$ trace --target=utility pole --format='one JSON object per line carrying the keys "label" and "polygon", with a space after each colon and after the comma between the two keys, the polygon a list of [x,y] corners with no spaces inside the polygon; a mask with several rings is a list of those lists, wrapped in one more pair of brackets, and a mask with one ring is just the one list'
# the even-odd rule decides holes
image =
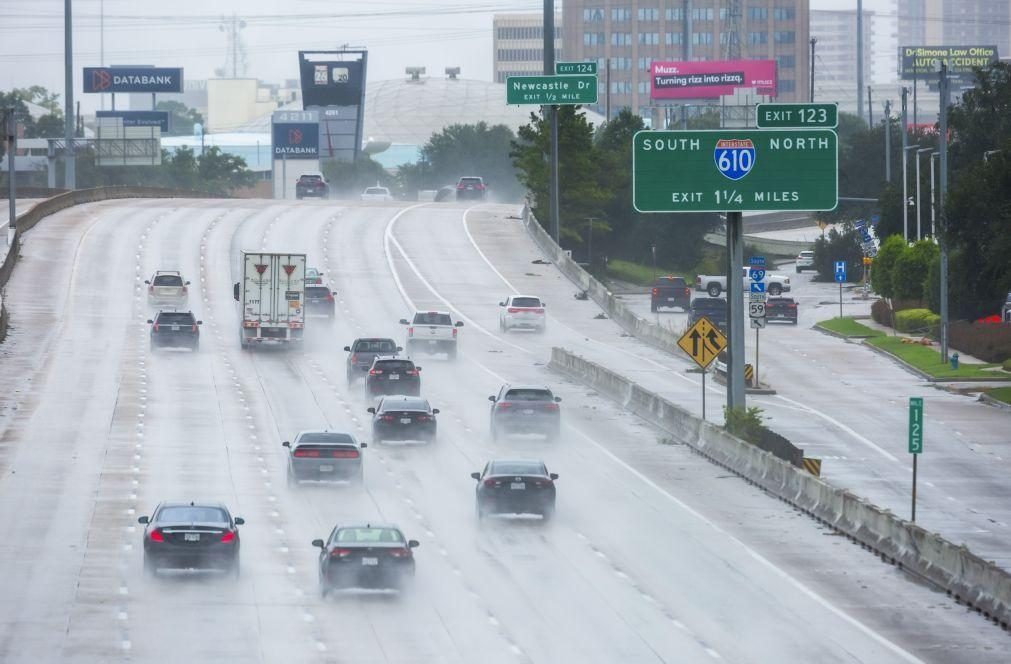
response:
{"label": "utility pole", "polygon": [[809,101],[813,103],[814,101],[815,66],[815,50],[817,39],[812,37],[810,40],[810,81],[809,86],[810,88]]}
{"label": "utility pole", "polygon": [[891,182],[891,158],[890,137],[891,117],[890,100],[886,100],[884,105],[885,113],[884,128],[885,150],[885,166],[886,182]]}
{"label": "utility pole", "polygon": [[72,18],[71,0],[64,0],[65,19],[64,23],[65,39],[65,55],[64,59],[65,75],[65,111],[64,136],[66,145],[64,161],[65,167],[65,188],[72,190],[76,188],[76,160],[74,143],[75,127],[73,76]]}
{"label": "utility pole", "polygon": [[908,89],[903,86],[901,96],[901,135],[902,157],[902,175],[903,179],[902,188],[902,199],[904,240],[908,242],[908,235],[907,182],[906,178],[907,170],[907,147],[908,143],[907,104],[907,99]]}
{"label": "utility pole", "polygon": [[932,237],[936,238],[935,224],[936,220],[935,189],[935,159],[939,154],[938,150],[930,153],[930,162],[931,202],[931,222],[930,233]]}
{"label": "utility pole", "polygon": [[868,112],[868,126],[872,128],[874,123],[873,122],[872,90],[871,86],[867,86],[867,92],[868,98],[867,102]]}
{"label": "utility pole", "polygon": [[940,232],[939,237],[940,259],[940,291],[941,361],[945,365],[948,361],[948,260],[944,205],[947,191],[947,167],[948,145],[947,126],[948,122],[947,115],[949,96],[949,86],[946,63],[942,61],[939,74],[940,110],[939,126],[940,178],[938,207],[940,211]]}
{"label": "utility pole", "polygon": [[863,36],[863,0],[857,0],[857,12],[856,21],[857,43],[857,114],[861,116],[863,107],[863,92],[864,82],[863,51],[864,47]]}
{"label": "utility pole", "polygon": [[16,229],[16,170],[15,161],[17,137],[17,121],[14,107],[8,107],[6,111],[5,121],[7,140],[8,182],[9,220],[7,238],[8,247],[13,245]]}
{"label": "utility pole", "polygon": [[932,151],[931,147],[918,149],[916,153],[916,176],[917,180],[916,185],[916,211],[917,233],[917,240],[922,239],[921,230],[921,205],[920,190],[921,186],[920,165],[920,153],[928,153]]}
{"label": "utility pole", "polygon": [[590,217],[586,219],[588,226],[588,264],[592,269],[592,237],[593,223],[598,219],[594,217]]}
{"label": "utility pole", "polygon": [[[908,208],[912,199],[908,193],[908,171],[907,167],[908,163],[908,152],[920,148],[919,144],[907,145],[903,150],[903,207],[904,239],[909,243],[908,222]],[[917,198],[916,205],[918,206],[919,202]]]}
{"label": "utility pole", "polygon": [[[545,117],[548,121],[550,136],[550,144],[549,167],[550,179],[549,183],[550,225],[551,235],[557,244],[560,240],[559,187],[558,166],[559,159],[557,106],[544,106]],[[555,29],[554,0],[544,0],[543,7],[543,52],[544,74],[548,76],[554,76],[555,61],[554,42]]]}
{"label": "utility pole", "polygon": [[606,71],[605,72],[605,122],[609,122],[611,118],[611,58],[608,56],[605,60]]}
{"label": "utility pole", "polygon": [[744,365],[746,361],[744,345],[744,324],[742,267],[744,263],[743,221],[741,212],[728,211],[726,216],[727,238],[727,306],[728,312],[727,383],[727,409],[742,409],[746,408],[745,397]]}

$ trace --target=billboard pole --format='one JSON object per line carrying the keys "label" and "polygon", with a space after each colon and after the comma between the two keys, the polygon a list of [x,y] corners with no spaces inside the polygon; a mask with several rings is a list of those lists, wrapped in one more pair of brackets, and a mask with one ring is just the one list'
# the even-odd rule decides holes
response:
{"label": "billboard pole", "polygon": [[890,100],[886,100],[884,106],[885,115],[884,122],[885,158],[885,168],[886,182],[890,183],[892,179],[891,176],[891,151],[890,140],[891,114]]}
{"label": "billboard pole", "polygon": [[72,15],[71,0],[65,0],[64,4],[65,18],[64,24],[65,38],[65,55],[64,59],[65,75],[65,116],[64,120],[65,140],[65,188],[72,190],[76,188],[76,167],[74,146],[75,124],[73,85]]}
{"label": "billboard pole", "polygon": [[907,168],[908,128],[907,99],[908,89],[903,87],[901,93],[901,121],[902,169],[902,176],[903,180],[902,187],[903,231],[904,240],[908,243],[908,235],[907,176],[906,178]]}

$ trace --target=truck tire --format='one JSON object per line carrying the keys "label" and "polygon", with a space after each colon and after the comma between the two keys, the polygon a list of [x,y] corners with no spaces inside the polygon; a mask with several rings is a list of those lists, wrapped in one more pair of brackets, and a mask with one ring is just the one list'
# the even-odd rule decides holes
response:
{"label": "truck tire", "polygon": [[778,284],[774,283],[769,285],[769,291],[770,295],[775,296],[779,296],[782,292],[782,287]]}
{"label": "truck tire", "polygon": [[710,283],[707,288],[707,292],[710,297],[717,297],[721,294],[722,288],[718,283]]}

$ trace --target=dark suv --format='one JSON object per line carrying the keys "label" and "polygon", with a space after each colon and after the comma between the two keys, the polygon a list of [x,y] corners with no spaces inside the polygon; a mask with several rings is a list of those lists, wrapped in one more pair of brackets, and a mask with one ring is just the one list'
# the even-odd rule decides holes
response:
{"label": "dark suv", "polygon": [[536,385],[507,385],[501,387],[499,394],[487,397],[492,403],[490,415],[490,427],[493,440],[498,441],[502,435],[517,433],[527,433],[543,434],[549,441],[557,438],[560,432],[560,398],[553,395],[548,387]]}
{"label": "dark suv", "polygon": [[194,351],[199,350],[199,327],[203,322],[196,319],[192,312],[176,312],[160,311],[155,318],[147,321],[151,325],[150,336],[150,346],[152,350],[168,347],[189,348]]}
{"label": "dark suv", "polygon": [[651,312],[657,312],[660,307],[670,308],[678,307],[685,311],[689,310],[691,298],[691,289],[683,277],[666,276],[658,278],[651,287]]}
{"label": "dark suv", "polygon": [[768,297],[766,304],[766,317],[769,322],[776,321],[785,321],[797,326],[798,320],[798,306],[792,297]]}
{"label": "dark suv", "polygon": [[456,200],[472,199],[483,200],[486,198],[487,188],[483,181],[483,177],[471,176],[461,177],[458,182],[456,188]]}
{"label": "dark suv", "polygon": [[327,198],[329,193],[329,186],[324,177],[320,174],[302,174],[296,182],[296,198],[301,199],[308,196],[312,196],[322,198]]}
{"label": "dark suv", "polygon": [[423,440],[429,442],[435,442],[437,433],[437,423],[436,416],[440,411],[436,408],[432,408],[429,402],[424,398],[395,395],[381,398],[376,407],[371,407],[366,410],[373,415],[372,426],[372,437],[374,441],[393,440]]}
{"label": "dark suv", "polygon": [[694,325],[701,317],[706,317],[721,330],[726,331],[727,327],[727,301],[725,298],[703,297],[697,297],[691,303],[690,308],[689,325]]}
{"label": "dark suv", "polygon": [[348,385],[352,384],[357,377],[370,369],[374,359],[378,356],[396,357],[403,349],[391,338],[359,338],[350,346],[345,346],[344,349],[348,354],[346,361],[346,374]]}
{"label": "dark suv", "polygon": [[329,287],[320,285],[307,285],[305,288],[305,311],[308,316],[322,316],[332,320],[335,315],[335,299]]}
{"label": "dark suv", "polygon": [[421,367],[416,366],[412,360],[385,356],[377,356],[373,361],[366,377],[365,386],[366,397],[372,397],[382,395],[399,395],[420,396],[420,375]]}

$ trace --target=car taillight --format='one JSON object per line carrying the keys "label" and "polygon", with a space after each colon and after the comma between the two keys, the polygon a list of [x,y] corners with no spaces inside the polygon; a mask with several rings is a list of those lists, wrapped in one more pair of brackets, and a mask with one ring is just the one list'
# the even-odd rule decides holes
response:
{"label": "car taillight", "polygon": [[512,404],[507,402],[500,402],[496,404],[496,408],[499,409],[507,409],[512,407]]}
{"label": "car taillight", "polygon": [[401,549],[390,549],[388,553],[391,557],[400,558],[406,558],[411,557],[411,548],[403,548]]}
{"label": "car taillight", "polygon": [[559,410],[559,405],[556,403],[551,402],[553,403],[547,403],[543,406],[545,410],[555,411]]}
{"label": "car taillight", "polygon": [[331,458],[346,458],[351,459],[358,458],[359,454],[357,450],[334,450],[331,454]]}
{"label": "car taillight", "polygon": [[408,336],[413,336],[414,332],[414,328],[412,327],[408,327]]}
{"label": "car taillight", "polygon": [[462,184],[458,184],[457,189],[464,189],[465,187],[466,186]]}
{"label": "car taillight", "polygon": [[535,480],[534,485],[539,488],[543,488],[551,485],[554,483],[550,480]]}
{"label": "car taillight", "polygon": [[425,415],[417,415],[415,419],[419,422],[423,422],[427,421],[432,418],[429,417],[431,416]]}
{"label": "car taillight", "polygon": [[520,312],[520,309],[512,307],[509,307],[507,310],[508,313],[514,314]]}
{"label": "car taillight", "polygon": [[416,369],[412,369],[414,370],[409,370],[405,372],[407,375],[414,376],[418,376],[419,374],[418,370]]}
{"label": "car taillight", "polygon": [[653,288],[652,291],[652,296],[657,296],[658,294],[658,288]]}
{"label": "car taillight", "polygon": [[683,290],[683,294],[686,296],[690,296],[690,289],[687,287],[686,286]]}
{"label": "car taillight", "polygon": [[356,363],[358,358],[357,359],[357,354],[352,354],[350,359],[351,359],[352,364]]}
{"label": "car taillight", "polygon": [[229,543],[235,541],[235,533],[231,531],[227,531],[222,533],[220,542],[224,543]]}
{"label": "car taillight", "polygon": [[149,534],[149,540],[153,542],[157,542],[161,543],[164,542],[164,537],[161,531],[156,529],[157,530],[152,530]]}
{"label": "car taillight", "polygon": [[382,421],[392,422],[395,418],[391,415],[383,415],[378,418]]}
{"label": "car taillight", "polygon": [[187,287],[183,286],[181,290],[182,293],[187,293],[188,291]]}
{"label": "car taillight", "polygon": [[331,550],[330,555],[331,558],[342,558],[351,555],[351,549],[336,548]]}
{"label": "car taillight", "polygon": [[787,304],[788,308],[792,309],[796,309],[797,308],[797,304],[793,303],[794,304]]}
{"label": "car taillight", "polygon": [[491,478],[484,480],[484,485],[488,487],[501,486],[501,481]]}
{"label": "car taillight", "polygon": [[481,184],[474,184],[475,188],[481,190],[485,189],[485,185]]}
{"label": "car taillight", "polygon": [[375,369],[371,369],[368,374],[373,376],[377,375],[382,375],[383,371]]}
{"label": "car taillight", "polygon": [[154,289],[154,287],[152,284],[148,289],[149,293],[153,293]]}
{"label": "car taillight", "polygon": [[193,332],[197,332],[197,325],[195,324],[194,323],[191,327],[191,331]]}
{"label": "car taillight", "polygon": [[334,302],[334,297],[332,294],[328,294],[326,298],[327,302]]}
{"label": "car taillight", "polygon": [[301,449],[294,452],[293,456],[301,458],[310,457],[319,457],[321,453],[317,450],[301,450]]}
{"label": "car taillight", "polygon": [[536,314],[544,314],[544,309],[542,308],[536,308],[531,311]]}
{"label": "car taillight", "polygon": [[159,329],[159,325],[158,323],[154,323],[153,326],[153,331],[157,332]]}
{"label": "car taillight", "polygon": [[456,338],[458,334],[458,330],[456,328],[452,328],[452,337],[455,338]]}

